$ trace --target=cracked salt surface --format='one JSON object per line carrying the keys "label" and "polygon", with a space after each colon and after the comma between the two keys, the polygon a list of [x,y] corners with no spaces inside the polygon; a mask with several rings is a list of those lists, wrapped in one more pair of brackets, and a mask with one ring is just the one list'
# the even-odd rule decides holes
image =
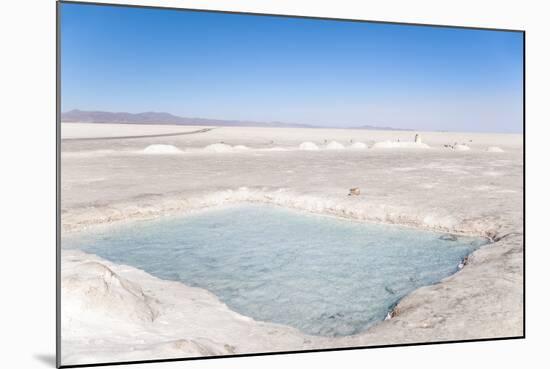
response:
{"label": "cracked salt surface", "polygon": [[181,281],[187,285],[200,287],[211,291],[236,312],[260,320],[293,326],[307,334],[327,336],[343,336],[355,334],[382,320],[401,298],[422,286],[433,284],[458,271],[458,266],[465,257],[484,243],[483,239],[467,237],[446,237],[437,233],[395,226],[356,222],[264,205],[243,204],[206,210],[189,215],[163,218],[98,228],[65,237],[63,241],[64,248],[78,248],[119,264],[128,264],[163,279]]}

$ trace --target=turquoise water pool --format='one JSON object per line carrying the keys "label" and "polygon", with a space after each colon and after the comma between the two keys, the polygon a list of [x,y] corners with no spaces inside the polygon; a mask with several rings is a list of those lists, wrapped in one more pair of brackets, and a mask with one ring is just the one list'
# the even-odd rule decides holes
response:
{"label": "turquoise water pool", "polygon": [[485,242],[481,239],[462,237],[450,237],[441,234],[395,226],[363,223],[316,215],[263,205],[239,205],[225,208],[206,210],[190,215],[134,222],[116,226],[103,227],[64,237],[62,243],[63,248],[78,248],[116,263],[131,265],[163,279],[179,281],[211,291],[233,310],[257,320],[279,323],[295,327],[307,334],[329,336],[339,336],[355,334],[384,319],[389,310],[404,296],[419,287],[435,283],[456,272],[462,259]]}

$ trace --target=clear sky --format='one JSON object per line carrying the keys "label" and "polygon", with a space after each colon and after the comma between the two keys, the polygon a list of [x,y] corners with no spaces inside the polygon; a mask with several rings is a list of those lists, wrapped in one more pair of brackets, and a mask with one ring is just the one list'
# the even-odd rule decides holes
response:
{"label": "clear sky", "polygon": [[523,37],[521,33],[306,19],[72,4],[61,4],[61,41],[62,111],[76,109],[132,112],[159,111],[182,116],[237,120],[276,121],[338,127],[371,125],[428,130],[505,132],[522,132]]}

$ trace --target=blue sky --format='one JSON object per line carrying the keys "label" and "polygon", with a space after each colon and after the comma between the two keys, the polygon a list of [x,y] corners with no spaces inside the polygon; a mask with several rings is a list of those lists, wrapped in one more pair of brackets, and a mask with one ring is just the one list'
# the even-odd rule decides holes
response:
{"label": "blue sky", "polygon": [[61,4],[61,41],[62,111],[77,109],[133,112],[160,111],[188,117],[303,123],[322,126],[345,127],[372,125],[429,130],[506,132],[522,132],[523,37],[522,33],[289,18],[73,4]]}

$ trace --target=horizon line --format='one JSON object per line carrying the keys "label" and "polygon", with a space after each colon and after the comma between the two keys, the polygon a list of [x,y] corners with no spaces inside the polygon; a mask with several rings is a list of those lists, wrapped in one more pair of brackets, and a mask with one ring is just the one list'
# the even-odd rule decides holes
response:
{"label": "horizon line", "polygon": [[[86,110],[75,108],[66,111],[62,111],[60,115],[60,123],[93,124],[118,124],[141,125],[162,125],[185,126],[193,126],[193,123],[177,123],[152,121],[148,122],[123,122],[101,121],[92,121],[64,120],[62,115],[72,112],[94,113],[123,114],[136,115],[152,113],[153,114],[167,114],[175,118],[188,119],[192,119],[208,121],[232,122],[238,124],[220,127],[245,127],[268,128],[287,128],[320,129],[356,129],[365,130],[418,132],[451,133],[511,134],[516,134],[524,135],[523,129],[520,131],[466,131],[452,130],[436,130],[408,128],[400,128],[389,126],[370,124],[360,124],[356,126],[345,126],[319,125],[304,123],[293,123],[280,121],[243,120],[227,118],[222,119],[220,118],[194,117],[176,115],[169,112],[152,110],[135,113],[124,111],[90,110]],[[270,124],[275,124],[286,125],[286,127],[276,126],[265,126]],[[251,125],[240,125],[237,123],[247,123]],[[214,123],[208,126],[216,126]]]}

